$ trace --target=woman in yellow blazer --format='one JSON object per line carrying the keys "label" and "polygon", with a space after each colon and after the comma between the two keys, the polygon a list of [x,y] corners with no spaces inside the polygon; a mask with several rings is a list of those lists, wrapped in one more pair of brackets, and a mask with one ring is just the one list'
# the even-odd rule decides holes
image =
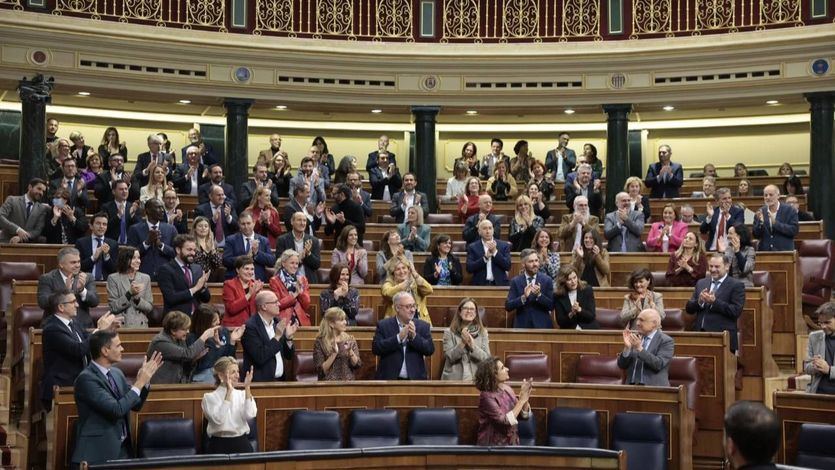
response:
{"label": "woman in yellow blazer", "polygon": [[415,300],[418,318],[432,325],[426,304],[426,297],[433,293],[433,289],[430,283],[417,272],[412,262],[401,255],[389,260],[386,264],[387,275],[385,283],[381,287],[381,293],[386,303],[385,317],[395,316],[392,299],[395,294],[402,291],[410,292]]}

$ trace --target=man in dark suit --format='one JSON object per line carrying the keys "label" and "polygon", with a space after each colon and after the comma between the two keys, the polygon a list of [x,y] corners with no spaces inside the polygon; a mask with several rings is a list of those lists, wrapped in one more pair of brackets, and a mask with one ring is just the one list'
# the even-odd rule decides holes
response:
{"label": "man in dark suit", "polygon": [[226,197],[226,201],[234,207],[237,207],[237,197],[235,193],[235,189],[229,184],[224,182],[224,176],[223,169],[219,164],[215,164],[208,167],[209,177],[209,181],[201,185],[198,189],[198,203],[203,204],[209,202],[209,194],[213,185],[220,186],[223,190]]}
{"label": "man in dark suit", "polygon": [[361,205],[366,219],[367,220],[372,217],[373,211],[371,200],[371,194],[362,189],[362,183],[361,178],[358,172],[354,171],[347,174],[347,184],[351,190],[352,198],[355,202]]}
{"label": "man in dark suit", "polygon": [[553,280],[548,276],[539,272],[540,262],[539,257],[535,250],[529,248],[522,251],[520,257],[524,267],[524,271],[511,280],[505,307],[508,311],[516,310],[513,324],[513,328],[554,328],[551,314],[554,304],[553,294],[554,294]]}
{"label": "man in dark suit", "polygon": [[753,227],[753,235],[760,240],[756,251],[791,251],[795,250],[794,239],[799,230],[798,214],[796,210],[788,204],[780,203],[779,199],[780,191],[776,185],[767,185],[763,191],[764,205],[756,212]]}
{"label": "man in dark suit", "polygon": [[132,386],[128,384],[122,371],[113,366],[121,361],[123,348],[117,332],[108,330],[99,330],[91,335],[89,342],[92,361],[79,375],[74,384],[74,395],[78,413],[76,428],[75,448],[70,461],[75,468],[83,461],[93,464],[99,464],[110,460],[132,458],[132,453],[130,411],[140,411],[149,392],[148,384],[162,363],[162,355],[158,352],[154,352],[151,358],[144,361]]}
{"label": "man in dark suit", "polygon": [[604,235],[608,241],[608,252],[638,252],[643,251],[642,233],[644,225],[644,214],[640,211],[630,209],[631,204],[629,195],[625,192],[621,192],[616,195],[617,210],[606,214],[604,221]]}
{"label": "man in dark suit", "polygon": [[579,165],[576,176],[570,184],[566,184],[565,190],[566,204],[570,211],[573,212],[575,199],[579,196],[584,196],[587,200],[587,204],[591,213],[598,217],[603,206],[603,199],[601,189],[601,180],[596,180],[592,181],[592,169],[590,165],[584,163]]}
{"label": "man in dark suit", "polygon": [[139,199],[140,188],[138,184],[133,186],[131,183],[132,179],[131,174],[124,169],[124,156],[116,154],[110,156],[109,163],[110,169],[99,174],[94,184],[94,194],[99,202],[100,206],[114,199],[115,190],[115,186],[118,181],[124,181],[128,186],[125,199],[132,202]]}
{"label": "man in dark suit", "polygon": [[74,294],[79,306],[77,312],[77,322],[80,328],[90,328],[93,324],[88,309],[98,306],[99,302],[94,279],[86,273],[81,271],[81,265],[79,251],[73,247],[64,247],[57,253],[58,267],[40,277],[38,281],[38,304],[41,309],[47,310],[50,298],[54,293],[67,290]]}
{"label": "man in dark suit", "polygon": [[199,162],[207,167],[220,162],[214,152],[213,146],[209,143],[203,140],[202,135],[198,129],[193,128],[188,131],[189,144],[181,148],[181,160],[186,161],[190,147],[194,147],[198,150]]}
{"label": "man in dark suit", "polygon": [[157,280],[157,275],[160,268],[171,261],[175,255],[173,245],[177,232],[173,225],[161,221],[164,213],[162,203],[155,199],[151,199],[146,202],[145,211],[145,220],[131,226],[128,232],[128,244],[138,249],[142,260],[140,272],[150,275],[152,281]]}
{"label": "man in dark suit", "polygon": [[195,211],[195,216],[205,216],[209,221],[211,230],[213,234],[218,247],[224,247],[226,238],[238,231],[237,212],[235,208],[225,200],[226,196],[223,190],[220,186],[213,186],[210,192],[210,198],[209,202],[198,205]]}
{"label": "man in dark suit", "polygon": [[410,172],[403,175],[403,182],[402,191],[396,193],[392,196],[390,213],[395,219],[396,223],[403,223],[408,208],[414,205],[419,205],[423,210],[424,215],[429,213],[428,199],[425,193],[415,190],[417,182],[414,174]]}
{"label": "man in dark suit", "polygon": [[200,152],[198,148],[194,146],[189,146],[186,153],[186,157],[183,164],[177,166],[171,179],[174,186],[179,194],[185,194],[198,195],[198,188],[208,180],[206,168],[200,161]]}
{"label": "man in dark suit", "polygon": [[278,237],[276,241],[276,259],[285,251],[289,249],[297,251],[301,256],[301,262],[297,275],[304,275],[308,280],[310,284],[314,284],[318,283],[318,270],[321,264],[320,253],[320,240],[307,233],[307,229],[308,221],[306,215],[302,212],[297,212],[285,219],[291,221],[291,229],[286,233]]}
{"label": "man in dark suit", "polygon": [[[317,163],[312,156],[306,156],[301,161],[300,168],[297,174],[289,182],[289,193],[294,193],[295,188],[301,186],[307,186],[310,190],[306,204],[316,205],[326,201],[326,190],[330,185],[329,181],[320,171],[315,171]],[[312,146],[310,150],[318,154],[318,147]],[[323,164],[322,166],[323,171],[327,171]]]}
{"label": "man in dark suit", "polygon": [[651,189],[650,198],[674,198],[679,197],[679,190],[683,183],[683,169],[681,164],[671,162],[671,147],[665,144],[660,146],[658,151],[659,157],[659,162],[654,163],[649,166],[645,180],[645,185]]}
{"label": "man in dark suit", "polygon": [[167,178],[170,179],[172,175],[172,171],[176,165],[173,153],[166,153],[161,151],[163,140],[159,134],[150,134],[147,139],[147,144],[150,151],[138,154],[136,165],[134,169],[134,178],[140,186],[146,186],[157,165],[163,167]]}
{"label": "man in dark suit", "polygon": [[808,222],[816,220],[814,216],[811,212],[805,211],[801,211],[798,199],[796,196],[786,196],[785,203],[796,210],[798,214],[798,222]]}
{"label": "man in dark suit", "polygon": [[286,378],[284,360],[292,360],[295,351],[293,341],[294,337],[299,325],[295,322],[288,324],[286,320],[278,320],[280,309],[278,299],[275,293],[269,290],[263,290],[256,295],[256,301],[257,314],[250,317],[245,324],[245,330],[241,341],[244,352],[243,367],[241,371],[242,378],[250,368],[254,368],[253,381],[258,382],[280,381]]}
{"label": "man in dark suit", "polygon": [[555,181],[565,181],[570,172],[575,168],[577,158],[575,151],[567,147],[570,140],[570,135],[566,132],[561,132],[558,137],[558,144],[556,148],[548,151],[546,154],[545,166],[547,172],[551,172]]}
{"label": "man in dark suit", "polygon": [[772,462],[780,446],[781,438],[781,424],[777,415],[761,403],[749,401],[738,401],[730,406],[724,417],[724,452],[734,469],[760,470],[777,469],[776,465]]}
{"label": "man in dark suit", "polygon": [[236,272],[234,268],[236,257],[249,255],[253,258],[255,269],[255,277],[265,283],[269,283],[269,276],[266,269],[274,267],[276,259],[269,245],[269,241],[266,237],[254,233],[254,223],[251,212],[245,211],[238,219],[240,232],[227,238],[223,254],[223,263],[226,268],[226,278],[229,279],[236,276]]}
{"label": "man in dark suit", "polygon": [[288,232],[293,229],[291,222],[294,214],[300,212],[304,214],[307,222],[305,232],[312,237],[321,225],[322,221],[321,213],[324,214],[324,202],[317,206],[310,206],[307,204],[309,193],[309,189],[307,185],[297,186],[293,191],[293,196],[284,207],[284,211],[282,219]]}
{"label": "man in dark suit", "polygon": [[479,238],[479,233],[478,224],[483,220],[489,220],[493,226],[493,236],[497,239],[501,239],[501,223],[499,217],[492,212],[493,204],[492,198],[486,194],[479,195],[479,213],[471,216],[466,220],[462,234],[464,239],[468,244],[476,242]]}
{"label": "man in dark suit", "polygon": [[467,245],[467,271],[472,275],[471,284],[476,286],[483,285],[508,286],[507,271],[511,268],[510,243],[493,239],[493,226],[490,220],[482,220],[478,225],[480,239]]}
{"label": "man in dark suit", "polygon": [[175,259],[160,267],[157,274],[157,281],[163,297],[163,316],[173,309],[191,315],[200,303],[208,303],[211,299],[211,294],[206,284],[211,273],[204,272],[200,265],[194,262],[196,251],[196,240],[190,235],[176,235],[173,244],[176,254]]}
{"label": "man in dark suit", "polygon": [[708,239],[707,248],[712,251],[715,251],[719,240],[727,241],[727,230],[738,223],[744,223],[744,210],[733,204],[730,188],[721,188],[716,191],[718,205],[714,208],[709,202],[707,205],[707,210],[705,218],[700,227],[700,233],[708,233]]}
{"label": "man in dark suit", "polygon": [[0,243],[39,243],[46,223],[46,219],[51,210],[48,205],[40,202],[47,189],[46,182],[38,178],[34,178],[29,181],[26,193],[20,196],[8,196],[0,208]]}
{"label": "man in dark suit", "polygon": [[81,270],[91,274],[94,281],[105,281],[110,274],[116,271],[116,258],[118,251],[118,245],[116,241],[105,236],[108,226],[108,215],[102,211],[92,216],[90,223],[91,235],[79,238],[74,245],[79,252],[81,260]]}
{"label": "man in dark suit", "polygon": [[358,239],[358,245],[362,245],[365,228],[365,217],[361,206],[351,199],[351,191],[347,185],[342,184],[333,187],[332,194],[333,198],[336,203],[332,208],[325,208],[325,215],[326,221],[325,234],[329,235],[333,234],[335,242],[342,230],[347,225],[352,225],[357,229]]}
{"label": "man in dark suit", "polygon": [[188,217],[179,206],[179,199],[177,193],[172,189],[168,189],[164,191],[163,199],[164,213],[162,221],[170,224],[174,226],[179,234],[185,234],[189,232],[188,223]]}
{"label": "man in dark suit", "polygon": [[369,178],[372,189],[371,196],[373,200],[390,200],[393,195],[402,188],[402,179],[400,175],[399,170],[394,161],[390,159],[391,154],[384,152],[380,152],[375,159],[376,165],[369,169]]}
{"label": "man in dark suit", "polygon": [[[77,315],[78,304],[75,295],[67,290],[57,291],[49,297],[46,315],[42,323],[43,335],[43,371],[40,390],[40,397],[44,407],[47,412],[51,410],[54,386],[71,386],[83,369],[89,362],[89,334],[86,329],[82,328],[74,321]],[[109,329],[114,322],[116,317],[110,312],[97,319],[97,330]]]}
{"label": "man in dark suit", "polygon": [[379,363],[376,375],[376,379],[387,380],[405,379],[416,380],[428,380],[428,375],[425,366],[425,357],[430,357],[435,352],[429,324],[419,319],[416,313],[416,305],[413,296],[407,292],[400,292],[394,295],[393,300],[396,315],[378,322],[372,344],[372,352],[379,357]]}
{"label": "man in dark suit", "polygon": [[130,227],[142,221],[138,200],[132,203],[128,201],[129,187],[128,183],[123,181],[119,181],[114,184],[112,191],[112,200],[102,205],[100,209],[108,215],[108,226],[106,234],[107,237],[115,240],[121,245],[127,244],[128,232]]}
{"label": "man in dark suit", "polygon": [[695,331],[701,331],[716,332],[729,331],[731,341],[730,348],[733,353],[738,350],[738,320],[743,311],[745,300],[745,288],[742,282],[728,275],[729,261],[720,253],[714,253],[708,259],[709,277],[698,280],[691,298],[686,305],[686,313],[695,314],[696,318],[693,327]]}
{"label": "man in dark suit", "polygon": [[378,166],[379,155],[382,153],[386,154],[387,163],[385,164],[391,163],[396,165],[396,160],[394,152],[388,152],[389,140],[388,135],[381,135],[378,140],[378,150],[369,153],[366,166],[366,171],[370,174],[372,169]]}
{"label": "man in dark suit", "polygon": [[[273,180],[269,178],[267,163],[259,162],[254,165],[253,170],[254,178],[243,184],[240,189],[240,196],[238,199],[238,208],[239,213],[248,208],[256,191],[260,187],[266,187],[271,190],[270,198],[272,205],[276,208],[280,207],[279,195],[277,190],[275,190]],[[324,198],[324,194],[321,196]]]}
{"label": "man in dark suit", "polygon": [[86,209],[88,202],[87,187],[83,179],[78,174],[78,169],[76,161],[72,158],[68,158],[62,162],[62,177],[54,179],[50,182],[50,198],[53,197],[57,189],[62,188],[66,188],[70,195],[69,201],[71,206]]}
{"label": "man in dark suit", "polygon": [[626,384],[670,387],[668,375],[669,364],[674,354],[674,340],[659,330],[661,323],[660,315],[656,310],[646,309],[638,314],[635,325],[638,331],[634,332],[627,328],[623,330],[624,351],[618,355],[617,366],[626,371]]}

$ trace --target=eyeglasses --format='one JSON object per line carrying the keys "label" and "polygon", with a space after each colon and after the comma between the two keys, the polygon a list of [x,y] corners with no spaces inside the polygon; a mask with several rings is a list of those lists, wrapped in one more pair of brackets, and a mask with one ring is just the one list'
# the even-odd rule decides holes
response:
{"label": "eyeglasses", "polygon": [[76,301],[78,300],[74,299],[73,300],[61,302],[61,305],[68,304],[74,304],[78,302]]}
{"label": "eyeglasses", "polygon": [[400,307],[404,308],[408,310],[412,310],[416,309],[416,304],[411,304],[405,305],[403,304],[399,304],[398,307]]}

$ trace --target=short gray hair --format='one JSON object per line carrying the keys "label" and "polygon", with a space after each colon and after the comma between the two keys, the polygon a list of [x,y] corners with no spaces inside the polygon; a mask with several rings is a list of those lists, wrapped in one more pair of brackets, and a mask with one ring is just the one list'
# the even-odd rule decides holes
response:
{"label": "short gray hair", "polygon": [[66,256],[73,255],[80,256],[79,250],[74,247],[64,247],[59,250],[57,254],[58,263],[64,262],[63,261]]}
{"label": "short gray hair", "polygon": [[397,292],[392,298],[392,301],[395,306],[399,304],[399,300],[403,298],[408,296],[410,298],[414,299],[414,298],[410,292],[404,291],[399,291],[401,292]]}
{"label": "short gray hair", "polygon": [[147,138],[147,142],[150,143],[157,143],[161,145],[163,144],[163,140],[161,136],[158,135],[160,134],[153,133],[155,134],[150,134]]}
{"label": "short gray hair", "polygon": [[726,187],[723,187],[716,190],[716,197],[717,199],[725,194],[731,194],[731,190],[730,189]]}
{"label": "short gray hair", "polygon": [[591,172],[592,170],[592,168],[590,164],[586,163],[582,163],[576,167],[578,172],[580,171],[578,170],[585,169]]}
{"label": "short gray hair", "polygon": [[522,261],[526,260],[527,257],[533,254],[537,254],[537,253],[534,249],[530,248],[525,248],[527,249],[522,250],[520,254],[520,257]]}
{"label": "short gray hair", "polygon": [[296,251],[292,249],[287,249],[280,255],[277,265],[281,265],[292,257],[294,256],[299,258],[301,261],[301,255]]}

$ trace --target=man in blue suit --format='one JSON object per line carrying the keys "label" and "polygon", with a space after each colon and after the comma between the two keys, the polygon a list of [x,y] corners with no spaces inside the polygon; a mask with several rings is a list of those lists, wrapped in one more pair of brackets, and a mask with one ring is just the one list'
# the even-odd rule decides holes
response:
{"label": "man in blue suit", "polygon": [[105,236],[108,228],[108,213],[100,212],[90,218],[91,235],[78,239],[74,245],[79,252],[82,271],[90,273],[95,281],[105,281],[110,274],[116,271],[116,256],[118,252],[118,245],[116,241]]}
{"label": "man in blue suit", "polygon": [[244,352],[243,367],[241,371],[242,378],[251,367],[253,371],[253,381],[258,382],[278,381],[285,380],[284,360],[292,360],[295,351],[293,342],[294,336],[299,326],[297,322],[288,323],[283,319],[279,320],[280,308],[278,298],[272,290],[263,290],[256,295],[256,302],[257,314],[253,315],[246,321],[244,334],[241,341]]}
{"label": "man in blue suit", "polygon": [[372,344],[372,352],[379,357],[379,363],[376,375],[376,379],[387,380],[428,380],[424,357],[430,357],[434,353],[434,349],[429,324],[419,319],[416,314],[416,305],[413,296],[407,292],[400,292],[394,295],[393,300],[396,315],[380,321],[377,325]]}
{"label": "man in blue suit", "polygon": [[553,323],[550,312],[553,308],[553,283],[550,277],[539,272],[540,264],[539,257],[535,250],[529,248],[521,251],[521,257],[524,267],[524,271],[512,279],[505,306],[507,311],[516,310],[513,326],[515,328],[553,328]]}
{"label": "man in blue suit", "polygon": [[157,281],[157,273],[160,268],[174,258],[176,252],[172,246],[177,233],[176,228],[172,225],[161,221],[164,214],[163,204],[158,199],[151,199],[146,202],[145,211],[146,220],[131,226],[128,232],[128,244],[139,249],[141,260],[140,272],[148,274],[153,281]]}
{"label": "man in blue suit", "polygon": [[693,327],[695,331],[721,332],[727,330],[730,334],[730,348],[733,353],[738,349],[738,320],[743,311],[745,300],[745,287],[743,283],[728,274],[729,262],[722,253],[714,253],[708,258],[709,277],[698,280],[691,298],[686,305],[686,313],[697,315]]}
{"label": "man in blue suit", "polygon": [[718,206],[714,208],[709,202],[705,219],[700,226],[700,233],[708,233],[708,249],[712,251],[717,250],[717,244],[720,239],[727,241],[727,235],[728,229],[736,224],[740,224],[744,223],[744,209],[733,205],[730,188],[721,188],[716,191],[716,195],[718,202]]}
{"label": "man in blue suit", "polygon": [[234,266],[236,257],[247,255],[251,256],[254,261],[256,278],[268,284],[269,280],[266,268],[275,266],[276,258],[269,246],[269,241],[266,237],[254,233],[254,223],[251,212],[247,210],[239,216],[238,221],[240,232],[227,238],[223,254],[223,264],[227,267],[226,275],[227,279],[235,277],[236,273]]}
{"label": "man in blue suit", "polygon": [[780,192],[776,185],[768,185],[762,190],[765,204],[756,212],[753,227],[753,236],[759,239],[757,251],[791,251],[795,250],[794,239],[799,230],[798,213],[794,208],[787,204],[780,203],[779,198]]}
{"label": "man in blue suit", "polygon": [[237,214],[236,210],[230,203],[226,201],[226,195],[221,187],[213,185],[209,193],[209,202],[197,206],[195,210],[195,217],[200,216],[206,217],[209,221],[211,231],[214,237],[218,247],[225,247],[226,237],[230,236],[238,231]]}
{"label": "man in blue suit", "polygon": [[177,310],[190,315],[194,312],[199,303],[208,303],[211,299],[211,294],[206,284],[211,273],[203,271],[202,267],[194,261],[196,250],[196,241],[192,235],[176,235],[173,244],[176,254],[176,258],[159,268],[157,281],[163,297],[163,316],[172,310]]}
{"label": "man in blue suit", "polygon": [[150,359],[145,359],[132,386],[128,384],[123,373],[117,368],[112,366],[121,361],[123,348],[117,332],[109,330],[98,330],[89,337],[89,344],[92,361],[79,375],[74,384],[74,395],[78,413],[76,428],[75,448],[72,455],[71,462],[75,468],[83,461],[93,464],[103,463],[109,460],[132,458],[132,453],[130,415],[131,411],[140,411],[149,393],[148,383],[162,364],[162,355],[156,351]]}
{"label": "man in blue suit", "polygon": [[645,185],[651,189],[650,198],[674,198],[679,197],[679,190],[683,183],[683,169],[681,164],[671,162],[671,147],[665,144],[660,146],[658,151],[659,157],[659,162],[654,163],[649,166],[645,180]]}
{"label": "man in blue suit", "polygon": [[481,286],[487,285],[500,286],[508,286],[507,271],[511,268],[510,243],[493,239],[493,225],[490,220],[485,219],[478,223],[478,232],[481,238],[467,246],[467,270],[472,276],[472,285]]}

